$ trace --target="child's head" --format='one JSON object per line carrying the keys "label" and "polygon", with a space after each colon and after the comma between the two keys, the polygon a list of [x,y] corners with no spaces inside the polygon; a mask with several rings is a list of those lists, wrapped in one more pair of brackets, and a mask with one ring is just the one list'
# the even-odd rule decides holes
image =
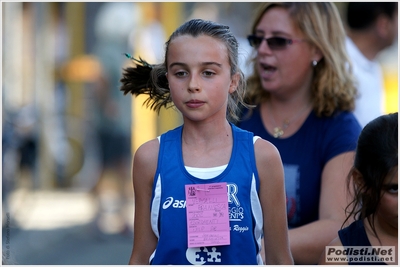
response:
{"label": "child's head", "polygon": [[[168,64],[168,54],[170,45],[173,40],[181,36],[188,35],[194,37],[198,37],[204,35],[217,39],[224,44],[228,53],[227,55],[229,60],[231,77],[237,73],[240,75],[238,86],[234,92],[230,96],[228,100],[228,105],[227,114],[228,118],[236,120],[237,118],[236,112],[238,103],[242,101],[245,87],[243,74],[239,67],[238,50],[238,43],[235,37],[229,29],[229,27],[211,21],[207,21],[200,19],[194,19],[185,23],[176,30],[170,37],[165,46],[165,58],[164,67],[167,68]],[[209,48],[213,50],[213,47]]]}
{"label": "child's head", "polygon": [[182,25],[174,31],[165,45],[165,66],[167,66],[168,60],[168,52],[169,44],[176,38],[180,36],[187,35],[194,37],[197,37],[203,35],[209,36],[217,39],[224,43],[228,51],[228,55],[231,66],[231,76],[238,72],[240,72],[239,68],[238,55],[238,43],[235,37],[229,29],[229,26],[222,25],[215,22],[202,20],[203,19],[192,19]]}
{"label": "child's head", "polygon": [[[349,175],[349,183],[352,183],[355,196],[353,202],[348,206],[347,210],[351,210],[348,219],[352,214],[355,219],[357,215],[361,219],[367,218],[373,228],[373,218],[384,203],[381,202],[388,198],[386,194],[392,194],[397,200],[398,143],[398,112],[393,114],[383,115],[375,119],[366,125],[359,136],[355,158],[354,165]],[[395,216],[397,221],[397,205],[396,203]]]}
{"label": "child's head", "polygon": [[[243,100],[245,85],[245,81],[244,76],[239,67],[238,48],[238,43],[235,37],[229,29],[229,27],[211,21],[207,21],[200,19],[193,19],[185,23],[174,31],[165,45],[165,59],[164,63],[157,65],[152,65],[151,76],[151,81],[147,85],[151,92],[147,93],[154,99],[147,102],[151,107],[157,111],[163,106],[166,107],[171,104],[172,100],[171,99],[168,81],[165,78],[167,71],[169,51],[170,44],[178,37],[186,35],[194,37],[203,36],[208,36],[220,41],[226,46],[227,56],[229,60],[231,78],[235,75],[239,75],[239,79],[237,87],[233,93],[229,94],[227,110],[227,116],[229,120],[237,120],[238,116],[237,115],[238,106],[242,105],[246,106]],[[132,85],[130,83],[129,73],[131,68],[125,70],[124,78],[120,81],[124,84],[121,89],[126,93],[130,91],[133,95],[138,93],[130,88],[125,88]],[[208,49],[212,50],[213,46]]]}

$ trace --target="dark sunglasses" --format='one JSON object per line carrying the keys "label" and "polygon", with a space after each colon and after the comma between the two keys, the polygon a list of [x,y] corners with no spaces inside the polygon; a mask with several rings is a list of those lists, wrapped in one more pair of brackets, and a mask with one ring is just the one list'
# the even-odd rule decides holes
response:
{"label": "dark sunglasses", "polygon": [[285,49],[287,45],[290,45],[297,42],[301,42],[304,40],[298,39],[288,39],[281,37],[274,37],[266,38],[254,35],[249,35],[247,38],[249,42],[249,43],[252,47],[257,48],[261,45],[261,44],[264,39],[267,43],[270,49],[274,50]]}

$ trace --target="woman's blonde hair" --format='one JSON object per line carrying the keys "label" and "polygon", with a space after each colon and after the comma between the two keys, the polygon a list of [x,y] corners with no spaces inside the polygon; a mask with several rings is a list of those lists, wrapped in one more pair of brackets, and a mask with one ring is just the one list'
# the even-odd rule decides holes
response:
{"label": "woman's blonde hair", "polygon": [[[309,42],[320,50],[323,56],[314,69],[313,81],[311,86],[312,94],[313,108],[318,116],[329,116],[333,114],[335,110],[352,111],[354,108],[357,91],[354,84],[351,64],[348,58],[345,46],[345,31],[338,11],[336,7],[333,3],[323,2],[279,2],[275,3],[265,3],[261,5],[255,18],[252,28],[253,35],[257,26],[266,11],[274,7],[282,7],[287,9],[293,21],[305,35]],[[249,103],[256,105],[269,98],[269,92],[263,89],[261,84],[260,77],[254,65],[254,74],[248,80],[248,87],[246,99]]]}

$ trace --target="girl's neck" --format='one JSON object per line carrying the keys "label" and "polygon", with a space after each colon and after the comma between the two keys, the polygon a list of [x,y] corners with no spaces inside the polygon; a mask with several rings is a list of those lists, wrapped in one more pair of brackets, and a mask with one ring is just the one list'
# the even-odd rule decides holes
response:
{"label": "girl's neck", "polygon": [[233,140],[232,129],[226,118],[225,121],[217,123],[209,122],[196,123],[186,122],[184,123],[182,135],[182,153],[185,166],[198,167],[204,168],[220,166],[223,165],[228,164],[231,154],[233,145]]}
{"label": "girl's neck", "polygon": [[395,227],[393,226],[385,220],[381,220],[383,219],[376,215],[374,219],[375,233],[372,229],[368,222],[367,217],[364,221],[364,226],[369,240],[372,246],[390,246],[394,247],[394,262],[387,262],[387,264],[391,264],[398,265],[398,256],[397,252],[398,244],[397,226]]}
{"label": "girl's neck", "polygon": [[384,219],[379,217],[380,216],[375,216],[374,219],[374,224],[375,232],[374,232],[367,219],[364,219],[364,224],[368,238],[373,246],[392,246],[396,245],[397,247],[398,235],[398,231],[397,227],[393,226],[385,220]]}
{"label": "girl's neck", "polygon": [[208,142],[213,140],[217,140],[221,138],[224,138],[231,133],[231,127],[228,121],[225,119],[220,121],[211,121],[195,122],[184,120],[184,123],[182,135],[183,140],[182,141],[188,144],[193,144],[199,142]]}

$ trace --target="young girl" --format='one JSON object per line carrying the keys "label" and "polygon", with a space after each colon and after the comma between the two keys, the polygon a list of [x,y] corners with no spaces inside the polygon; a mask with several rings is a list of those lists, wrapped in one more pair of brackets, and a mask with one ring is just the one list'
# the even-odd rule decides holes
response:
{"label": "young girl", "polygon": [[[331,242],[329,246],[359,246],[363,247],[376,246],[391,246],[395,247],[391,255],[388,254],[384,257],[390,260],[386,263],[397,264],[397,255],[393,254],[397,252],[398,234],[398,113],[394,113],[387,115],[383,115],[377,118],[366,125],[362,131],[358,141],[354,165],[348,176],[348,182],[354,192],[354,199],[346,209],[348,215],[344,224],[352,218],[357,219],[347,227],[338,232],[338,237]],[[379,262],[369,261],[356,262],[349,259],[349,264],[379,264]],[[322,255],[320,262],[324,264],[330,263],[325,261],[325,255]]]}
{"label": "young girl", "polygon": [[[143,144],[136,152],[133,163],[133,180],[135,199],[134,241],[130,264],[223,264],[262,264],[260,253],[262,235],[264,235],[266,260],[268,264],[292,264],[288,243],[283,170],[278,150],[267,141],[254,138],[251,133],[239,129],[229,121],[236,118],[236,107],[241,104],[245,86],[243,75],[238,66],[238,43],[228,27],[213,22],[197,19],[186,22],[175,31],[166,43],[165,63],[158,65],[151,65],[142,60],[135,60],[142,65],[124,70],[121,91],[134,94],[149,94],[148,105],[158,112],[162,106],[169,107],[171,103],[183,114],[183,125]],[[197,193],[211,194],[221,183],[223,187],[223,203],[214,205],[216,198],[210,197],[191,199]],[[220,229],[216,222],[217,215],[226,219],[227,224]],[[206,218],[204,211],[211,208],[214,212],[213,219]],[[195,224],[200,234],[187,236]],[[189,203],[198,209],[189,215]],[[203,229],[210,229],[211,233],[203,233]],[[225,241],[223,245],[218,245],[221,240]],[[216,205],[222,210],[214,210]],[[188,192],[186,185],[192,189]],[[227,230],[227,236],[222,233]]]}

